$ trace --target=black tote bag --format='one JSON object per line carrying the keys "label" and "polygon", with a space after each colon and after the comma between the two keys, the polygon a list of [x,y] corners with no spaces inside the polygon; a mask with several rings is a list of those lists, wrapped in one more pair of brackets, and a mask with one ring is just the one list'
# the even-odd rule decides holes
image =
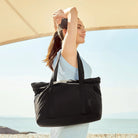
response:
{"label": "black tote bag", "polygon": [[43,127],[47,127],[64,126],[78,124],[91,122],[100,120],[102,116],[102,98],[100,86],[100,77],[84,79],[84,70],[82,62],[79,55],[78,51],[77,50],[78,71],[79,76],[79,80],[65,80],[57,81],[58,64],[61,55],[61,51],[57,59],[56,66],[54,71],[53,72],[50,82],[35,82],[31,83],[34,93],[34,105],[36,121],[39,126]]}

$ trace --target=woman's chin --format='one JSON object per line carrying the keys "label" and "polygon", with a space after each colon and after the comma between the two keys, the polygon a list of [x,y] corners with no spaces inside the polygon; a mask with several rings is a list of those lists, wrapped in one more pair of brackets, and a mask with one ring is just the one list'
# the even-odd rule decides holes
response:
{"label": "woman's chin", "polygon": [[78,43],[84,43],[85,41],[85,39],[81,39]]}
{"label": "woman's chin", "polygon": [[85,42],[85,38],[84,40],[81,40],[80,43],[84,43]]}

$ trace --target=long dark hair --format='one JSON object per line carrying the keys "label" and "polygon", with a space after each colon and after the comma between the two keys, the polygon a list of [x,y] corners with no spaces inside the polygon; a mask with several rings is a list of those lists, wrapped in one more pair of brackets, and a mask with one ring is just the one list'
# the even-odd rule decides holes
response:
{"label": "long dark hair", "polygon": [[45,59],[41,61],[46,62],[46,66],[50,66],[49,67],[53,72],[53,68],[52,66],[54,57],[56,56],[58,51],[62,48],[62,41],[64,38],[63,33],[63,29],[67,29],[67,18],[62,18],[61,22],[62,23],[58,25],[58,29],[57,30],[54,34],[51,41],[49,46],[48,48],[48,52]]}

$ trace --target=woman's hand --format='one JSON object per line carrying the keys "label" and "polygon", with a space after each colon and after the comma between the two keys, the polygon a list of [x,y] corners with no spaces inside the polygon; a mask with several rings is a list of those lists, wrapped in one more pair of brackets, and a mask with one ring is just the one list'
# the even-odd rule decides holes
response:
{"label": "woman's hand", "polygon": [[61,24],[62,17],[63,18],[67,18],[67,17],[63,10],[61,9],[59,9],[52,14],[53,15],[54,27],[56,32],[57,30],[57,28],[59,24]]}

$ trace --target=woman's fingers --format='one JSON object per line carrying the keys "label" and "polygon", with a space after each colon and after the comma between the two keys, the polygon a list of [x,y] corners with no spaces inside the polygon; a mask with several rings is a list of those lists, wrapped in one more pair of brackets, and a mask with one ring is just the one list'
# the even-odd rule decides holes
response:
{"label": "woman's fingers", "polygon": [[61,22],[62,18],[66,18],[66,16],[63,10],[61,9],[59,9],[55,11],[52,15],[54,22],[56,24],[56,28],[60,23],[61,25]]}
{"label": "woman's fingers", "polygon": [[61,9],[59,9],[53,13],[53,16],[54,18],[63,17],[65,18],[66,16],[63,10]]}
{"label": "woman's fingers", "polygon": [[60,17],[56,19],[56,21],[57,25],[61,24],[61,22],[62,18]]}

